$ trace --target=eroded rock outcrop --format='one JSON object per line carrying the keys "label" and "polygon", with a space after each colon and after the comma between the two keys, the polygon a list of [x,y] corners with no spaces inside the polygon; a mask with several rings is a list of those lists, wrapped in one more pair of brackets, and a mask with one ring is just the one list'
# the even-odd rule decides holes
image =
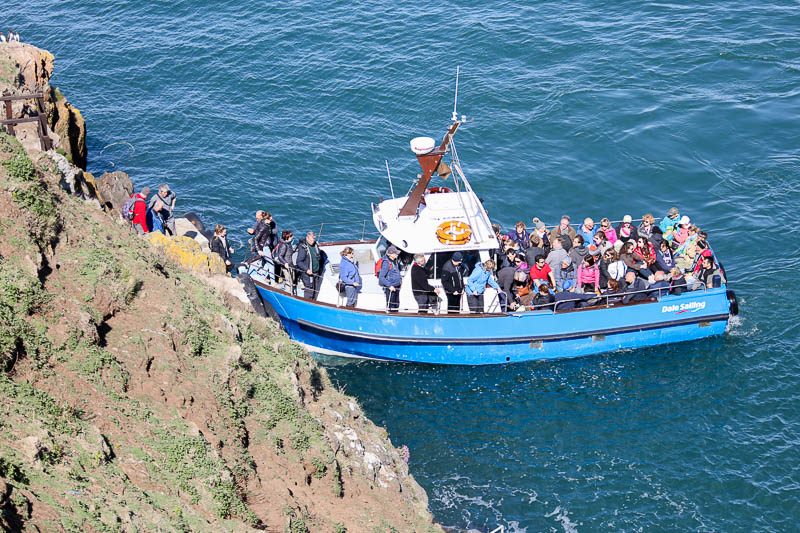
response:
{"label": "eroded rock outcrop", "polygon": [[[20,95],[40,92],[44,94],[45,112],[48,118],[48,135],[54,142],[54,148],[62,152],[69,161],[80,169],[85,171],[87,154],[85,141],[86,133],[84,120],[79,110],[70,104],[59,90],[50,86],[49,81],[54,67],[54,56],[49,52],[25,43],[1,43],[0,48],[0,94]],[[36,124],[22,124],[15,127],[17,137],[29,152],[40,150]],[[39,112],[36,103],[32,100],[19,100],[12,103],[13,118],[33,116]]]}

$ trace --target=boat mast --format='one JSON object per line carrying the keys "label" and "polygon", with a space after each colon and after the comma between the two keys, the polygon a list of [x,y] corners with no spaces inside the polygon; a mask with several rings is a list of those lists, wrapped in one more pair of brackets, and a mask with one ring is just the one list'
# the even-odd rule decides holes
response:
{"label": "boat mast", "polygon": [[433,174],[435,172],[447,150],[447,147],[452,137],[461,123],[456,120],[450,127],[440,146],[429,152],[427,154],[417,155],[417,157],[423,172],[417,184],[409,196],[407,201],[399,212],[399,216],[415,216],[424,194],[429,184]]}

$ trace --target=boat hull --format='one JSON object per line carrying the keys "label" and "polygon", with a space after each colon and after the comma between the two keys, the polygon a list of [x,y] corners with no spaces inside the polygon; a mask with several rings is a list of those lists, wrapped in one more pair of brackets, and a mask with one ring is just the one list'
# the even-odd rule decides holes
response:
{"label": "boat hull", "polygon": [[395,361],[464,365],[478,365],[567,358],[699,339],[725,333],[731,305],[723,288],[691,292],[678,296],[667,296],[658,301],[554,313],[545,311],[490,315],[424,315],[400,313],[394,314],[350,309],[312,301],[257,283],[257,287],[265,303],[274,309],[290,337],[311,350],[326,354]]}

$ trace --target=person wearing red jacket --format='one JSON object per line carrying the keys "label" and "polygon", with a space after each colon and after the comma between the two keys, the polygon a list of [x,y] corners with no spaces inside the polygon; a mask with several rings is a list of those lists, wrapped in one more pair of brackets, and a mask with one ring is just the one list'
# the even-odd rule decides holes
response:
{"label": "person wearing red jacket", "polygon": [[141,235],[149,232],[146,219],[147,201],[147,197],[151,192],[149,188],[146,187],[141,190],[141,192],[135,195],[132,224],[137,233]]}

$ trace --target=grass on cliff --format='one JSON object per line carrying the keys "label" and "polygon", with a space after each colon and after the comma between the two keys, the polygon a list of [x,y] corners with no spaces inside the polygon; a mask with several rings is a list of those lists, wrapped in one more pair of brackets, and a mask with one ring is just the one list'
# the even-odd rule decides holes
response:
{"label": "grass on cliff", "polygon": [[39,279],[25,272],[16,261],[0,257],[0,371],[7,371],[17,358],[26,355],[34,360],[39,368],[44,366],[52,351],[52,347],[46,333],[48,328],[44,324],[30,321],[29,316],[48,302],[49,298],[43,289]]}
{"label": "grass on cliff", "polygon": [[39,247],[49,246],[53,244],[61,228],[61,220],[55,197],[45,184],[39,179],[35,167],[22,146],[17,139],[5,133],[0,133],[0,151],[11,156],[1,163],[8,172],[9,179],[5,186],[11,193],[13,200],[24,210],[32,214],[26,222]]}

